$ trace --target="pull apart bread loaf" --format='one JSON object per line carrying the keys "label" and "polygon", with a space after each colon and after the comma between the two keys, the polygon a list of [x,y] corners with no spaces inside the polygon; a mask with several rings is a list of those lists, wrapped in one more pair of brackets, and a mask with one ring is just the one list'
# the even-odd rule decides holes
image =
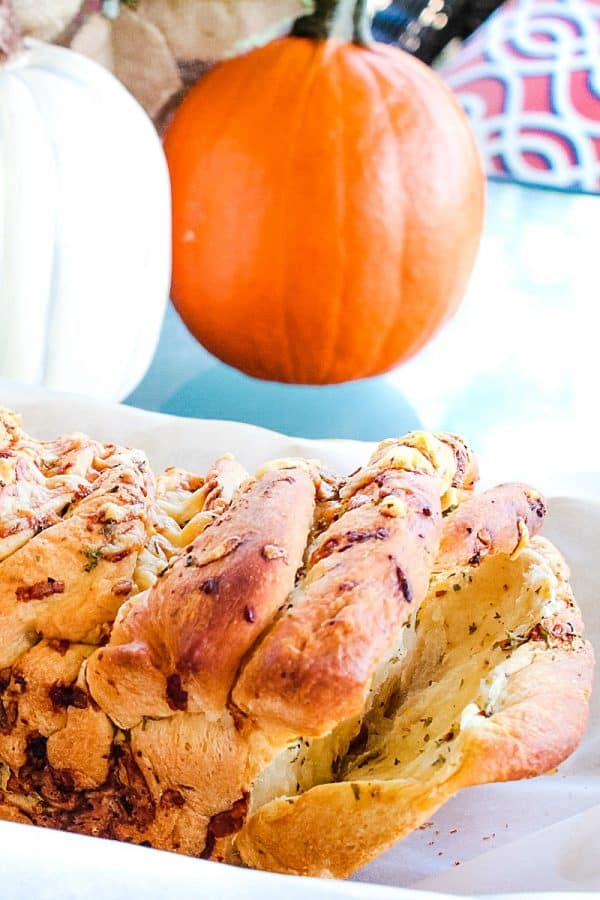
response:
{"label": "pull apart bread loaf", "polygon": [[226,455],[203,478],[172,467],[156,478],[142,453],[73,434],[43,444],[25,435],[15,414],[0,413],[0,817],[169,849],[206,858],[296,874],[347,876],[414,829],[463,786],[535,776],[556,766],[576,748],[585,727],[594,661],[569,584],[569,572],[557,549],[537,535],[546,513],[543,499],[525,484],[507,484],[476,494],[476,460],[456,435],[416,433],[382,443],[362,469],[338,481],[312,461],[288,459],[267,464],[253,477]]}

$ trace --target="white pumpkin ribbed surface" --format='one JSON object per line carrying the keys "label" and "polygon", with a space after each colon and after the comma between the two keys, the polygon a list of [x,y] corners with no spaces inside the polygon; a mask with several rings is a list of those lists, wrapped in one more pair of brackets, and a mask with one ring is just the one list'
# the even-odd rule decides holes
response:
{"label": "white pumpkin ribbed surface", "polygon": [[114,77],[97,64],[69,50],[31,41],[24,50],[0,68],[0,376],[117,401],[127,395],[143,376],[155,351],[169,290],[170,274],[170,194],[168,172],[158,136],[142,108]]}

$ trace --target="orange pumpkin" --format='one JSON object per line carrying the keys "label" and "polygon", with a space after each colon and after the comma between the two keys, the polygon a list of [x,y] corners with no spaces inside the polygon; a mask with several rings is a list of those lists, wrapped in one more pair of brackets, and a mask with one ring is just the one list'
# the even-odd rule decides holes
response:
{"label": "orange pumpkin", "polygon": [[379,44],[363,46],[332,39],[316,40],[292,35],[217,66],[193,88],[173,118],[165,143],[173,190],[173,298],[180,315],[196,338],[220,359],[255,377],[295,383],[334,383],[382,373],[416,353],[458,306],[473,266],[482,227],[485,185],[480,159],[467,120],[448,88],[429,68],[402,51]]}

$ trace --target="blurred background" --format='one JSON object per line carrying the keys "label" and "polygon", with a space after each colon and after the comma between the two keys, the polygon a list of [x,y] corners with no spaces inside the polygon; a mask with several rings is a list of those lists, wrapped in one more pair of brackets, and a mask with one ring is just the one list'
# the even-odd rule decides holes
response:
{"label": "blurred background", "polygon": [[[450,87],[469,116],[489,179],[485,223],[479,255],[463,304],[457,314],[415,357],[387,374],[337,385],[290,385],[251,378],[215,359],[190,335],[171,303],[167,306],[156,349],[146,355],[145,374],[117,398],[135,406],[179,415],[247,421],[299,436],[376,439],[420,426],[464,432],[481,453],[509,443],[535,458],[543,445],[545,462],[565,466],[565,455],[576,443],[579,462],[593,466],[597,438],[596,387],[598,380],[598,256],[600,169],[600,2],[591,0],[372,0],[369,6],[375,40],[399,47],[433,67]],[[306,0],[143,0],[92,2],[14,0],[13,5],[23,34],[78,51],[112,71],[135,96],[162,133],[188,90],[219,62],[288,32],[294,20],[312,9]]]}

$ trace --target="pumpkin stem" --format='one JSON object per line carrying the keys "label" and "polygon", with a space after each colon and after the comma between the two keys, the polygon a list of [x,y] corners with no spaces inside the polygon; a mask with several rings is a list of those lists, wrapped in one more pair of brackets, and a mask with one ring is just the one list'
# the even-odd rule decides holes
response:
{"label": "pumpkin stem", "polygon": [[0,64],[7,60],[22,48],[23,44],[21,31],[15,13],[12,0],[0,0]]}
{"label": "pumpkin stem", "polygon": [[368,0],[314,0],[314,12],[300,17],[295,23],[291,32],[292,36],[304,37],[315,40],[325,40],[347,29],[339,27],[352,13],[352,39],[354,43],[361,45],[368,45],[371,39],[368,12]]}
{"label": "pumpkin stem", "polygon": [[300,17],[296,21],[291,32],[292,36],[304,37],[317,40],[325,40],[331,36],[334,29],[341,4],[341,0],[316,0],[314,12]]}
{"label": "pumpkin stem", "polygon": [[370,25],[370,17],[368,9],[368,0],[356,0],[356,4],[354,8],[353,21],[353,42],[361,46],[369,46],[373,40]]}

